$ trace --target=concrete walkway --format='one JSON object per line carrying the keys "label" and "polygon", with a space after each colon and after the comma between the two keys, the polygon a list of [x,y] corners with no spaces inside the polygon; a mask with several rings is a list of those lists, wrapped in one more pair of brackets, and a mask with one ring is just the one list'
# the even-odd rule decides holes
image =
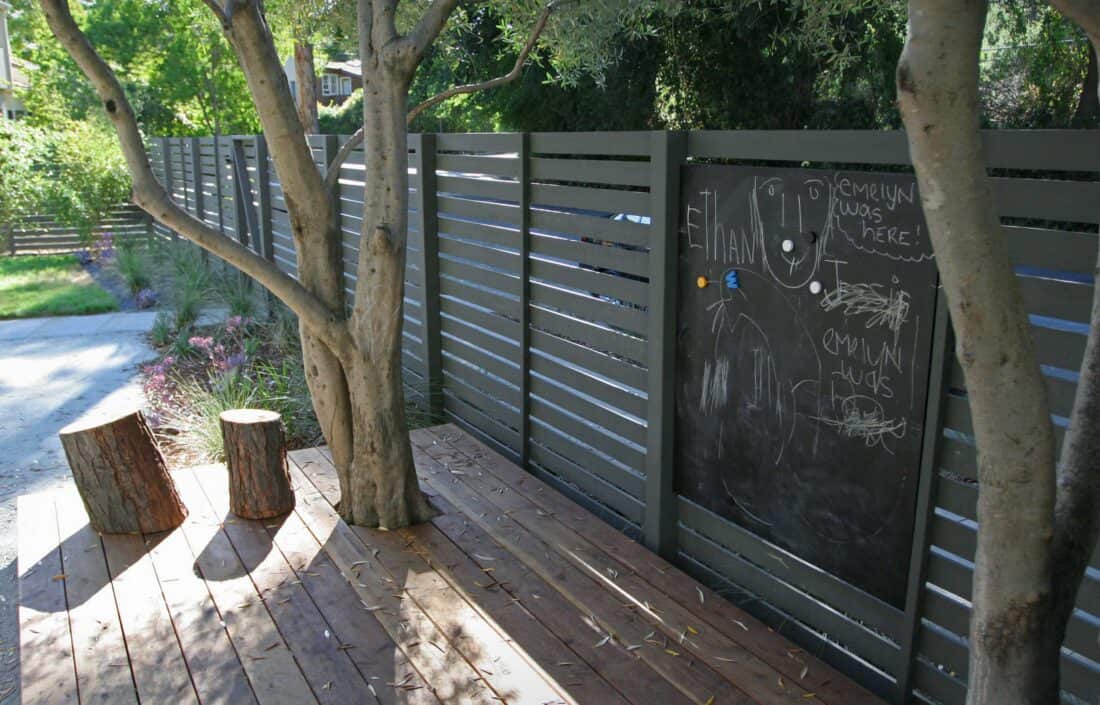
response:
{"label": "concrete walkway", "polygon": [[137,366],[154,358],[155,354],[145,341],[145,333],[152,328],[155,312],[0,321],[0,567],[0,675],[0,704],[19,703],[19,678],[16,561],[17,544],[15,508],[17,496],[53,487],[70,479],[70,473],[56,433],[64,426],[81,418],[133,408],[144,404]]}

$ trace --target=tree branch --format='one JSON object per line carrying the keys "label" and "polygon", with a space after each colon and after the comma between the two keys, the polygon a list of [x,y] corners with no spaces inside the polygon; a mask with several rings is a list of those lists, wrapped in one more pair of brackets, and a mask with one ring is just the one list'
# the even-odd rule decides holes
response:
{"label": "tree branch", "polygon": [[[473,93],[494,88],[511,82],[519,78],[523,67],[537,43],[554,9],[555,4],[548,4],[538,17],[512,69],[506,74],[478,83],[452,87],[420,103],[409,112],[406,122],[411,123],[420,113],[454,96]],[[338,185],[340,168],[354,150],[363,142],[364,130],[360,127],[338,151],[331,164],[325,180],[326,187],[331,191]]]}
{"label": "tree branch", "polygon": [[224,28],[229,22],[229,17],[223,9],[221,5],[215,0],[203,0],[204,3],[218,19]]}
{"label": "tree branch", "polygon": [[1050,0],[1050,4],[1061,14],[1078,25],[1088,36],[1094,45],[1100,44],[1100,5],[1092,0]]}
{"label": "tree branch", "polygon": [[133,201],[154,218],[205,249],[233,264],[268,288],[294,311],[308,328],[337,351],[346,351],[351,343],[345,324],[319,300],[298,283],[271,263],[187,213],[172,201],[153,173],[132,108],[113,71],[101,58],[73,19],[67,0],[40,0],[49,28],[92,83],[116,131],[132,182]]}
{"label": "tree branch", "polygon": [[[270,30],[262,13],[259,0],[234,0],[233,13],[229,14],[225,34],[235,51],[259,117],[282,188],[296,207],[315,210],[326,207],[328,195],[316,165],[278,56]],[[308,219],[323,217],[321,212],[304,212]]]}
{"label": "tree branch", "polygon": [[459,0],[433,0],[432,4],[427,8],[415,27],[408,35],[413,47],[415,62],[418,63],[446,25],[451,15],[458,4]]}
{"label": "tree branch", "polygon": [[[1063,612],[1061,619],[1068,619],[1074,604],[1076,594],[1100,535],[1100,389],[1100,285],[1094,291],[1089,333],[1083,358],[1069,426],[1062,448],[1055,505],[1054,536],[1052,541],[1054,602]],[[1064,16],[1079,25],[1091,39],[1090,50],[1095,53],[1100,43],[1100,4],[1078,0],[1052,0],[1051,4]],[[1100,280],[1100,252],[1095,273]]]}
{"label": "tree branch", "polygon": [[491,89],[515,80],[521,75],[522,69],[546,25],[553,10],[553,6],[547,5],[537,19],[533,28],[513,67],[508,73],[483,82],[452,87],[420,103],[411,110],[408,117],[410,122],[424,111],[454,96],[473,93]]}

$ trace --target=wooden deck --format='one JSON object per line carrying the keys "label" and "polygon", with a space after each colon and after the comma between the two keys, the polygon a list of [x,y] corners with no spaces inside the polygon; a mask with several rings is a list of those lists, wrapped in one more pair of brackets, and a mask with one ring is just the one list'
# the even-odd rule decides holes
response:
{"label": "wooden deck", "polygon": [[442,513],[432,523],[394,533],[346,526],[332,509],[338,493],[334,469],[322,449],[291,453],[298,505],[288,517],[261,523],[230,516],[224,471],[219,465],[178,471],[174,477],[191,514],[183,527],[169,534],[99,537],[90,529],[75,490],[20,497],[18,514],[21,652],[23,703],[141,703],[301,705],[501,703],[540,705],[806,704],[869,705],[879,700],[452,425],[412,432],[422,484]]}

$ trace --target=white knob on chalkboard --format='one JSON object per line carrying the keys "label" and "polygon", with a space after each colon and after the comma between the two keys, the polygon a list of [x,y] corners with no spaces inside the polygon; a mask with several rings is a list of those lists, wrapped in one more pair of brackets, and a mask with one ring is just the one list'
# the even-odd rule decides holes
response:
{"label": "white knob on chalkboard", "polygon": [[789,253],[793,251],[795,246],[794,242],[790,239],[784,239],[781,244],[782,251],[785,253]]}
{"label": "white knob on chalkboard", "polygon": [[822,284],[818,281],[813,281],[809,283],[809,289],[812,294],[817,295],[821,293],[823,289]]}

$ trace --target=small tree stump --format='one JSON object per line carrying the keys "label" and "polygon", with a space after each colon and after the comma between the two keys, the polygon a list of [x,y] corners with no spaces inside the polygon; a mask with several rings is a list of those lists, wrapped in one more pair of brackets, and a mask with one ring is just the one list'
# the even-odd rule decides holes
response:
{"label": "small tree stump", "polygon": [[140,410],[95,425],[84,421],[71,424],[60,431],[60,439],[92,527],[100,533],[151,533],[174,529],[182,523],[188,512],[178,496],[164,458]]}
{"label": "small tree stump", "polygon": [[295,505],[295,498],[291,487],[286,455],[285,439],[281,416],[276,412],[258,409],[235,409],[221,413],[220,418],[229,482],[229,496],[231,512],[241,517],[251,519],[264,519],[289,512]]}

